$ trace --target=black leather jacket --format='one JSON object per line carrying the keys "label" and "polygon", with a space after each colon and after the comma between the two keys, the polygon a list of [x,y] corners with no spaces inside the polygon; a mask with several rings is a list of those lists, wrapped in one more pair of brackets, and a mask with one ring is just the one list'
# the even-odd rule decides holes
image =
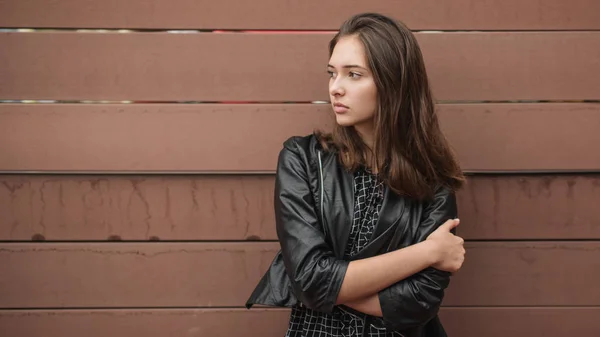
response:
{"label": "black leather jacket", "polygon": [[[325,312],[331,312],[335,304],[349,261],[342,259],[352,221],[354,203],[353,188],[353,175],[345,170],[339,162],[335,153],[323,151],[314,134],[303,137],[293,137],[287,140],[279,155],[275,191],[276,228],[281,247],[272,264],[251,295],[246,305],[249,309],[254,304],[284,307],[290,307],[300,303],[314,310]],[[424,203],[400,196],[386,188],[384,199],[378,222],[371,241],[354,259],[360,259],[381,254],[408,246],[422,241],[440,225],[447,220],[458,216],[454,192],[446,188],[439,188],[431,202]],[[446,289],[449,283],[450,273],[428,268],[379,292],[379,298],[386,328],[400,332],[405,336],[446,336],[437,315]]]}

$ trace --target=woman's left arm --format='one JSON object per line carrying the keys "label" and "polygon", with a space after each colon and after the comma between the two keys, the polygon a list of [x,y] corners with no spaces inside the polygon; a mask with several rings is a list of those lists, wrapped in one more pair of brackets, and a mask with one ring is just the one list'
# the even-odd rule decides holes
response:
{"label": "woman's left arm", "polygon": [[353,309],[366,314],[377,317],[383,317],[382,308],[381,310],[381,305],[378,294],[373,294],[361,300],[350,302],[343,304]]}
{"label": "woman's left arm", "polygon": [[[423,325],[436,316],[438,312],[443,299],[445,290],[449,285],[451,273],[430,267],[398,282],[376,294],[367,297],[361,300],[344,304],[356,310],[373,316],[382,317],[387,327],[396,330],[403,330]],[[420,239],[423,240],[442,224],[446,221],[457,217],[457,206],[454,192],[446,188],[440,188],[436,193],[433,201],[425,208],[422,221],[419,226],[421,232]]]}

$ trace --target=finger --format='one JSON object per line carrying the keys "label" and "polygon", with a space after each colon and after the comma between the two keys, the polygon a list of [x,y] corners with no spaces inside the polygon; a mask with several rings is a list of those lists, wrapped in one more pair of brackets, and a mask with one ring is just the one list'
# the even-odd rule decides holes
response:
{"label": "finger", "polygon": [[448,220],[441,225],[439,226],[439,230],[440,229],[444,230],[449,231],[457,225],[455,219],[452,219]]}
{"label": "finger", "polygon": [[460,220],[458,219],[452,219],[448,220],[439,227],[442,228],[448,231],[449,231],[456,227],[460,222]]}

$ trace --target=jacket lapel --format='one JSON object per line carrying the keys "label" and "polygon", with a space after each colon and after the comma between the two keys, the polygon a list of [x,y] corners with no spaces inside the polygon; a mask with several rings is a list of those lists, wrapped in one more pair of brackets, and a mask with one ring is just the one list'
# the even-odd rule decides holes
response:
{"label": "jacket lapel", "polygon": [[373,256],[388,251],[390,243],[397,239],[397,235],[403,235],[403,231],[407,228],[398,228],[398,224],[402,217],[405,211],[405,199],[401,197],[386,187],[384,194],[384,199],[378,220],[373,234],[369,242],[353,259],[360,259]]}
{"label": "jacket lapel", "polygon": [[[328,155],[324,161],[324,181],[325,193],[324,197],[325,219],[326,225],[331,236],[331,242],[334,252],[338,258],[343,258],[354,217],[354,176],[340,165],[335,155]],[[395,232],[393,227],[401,217],[405,209],[405,199],[385,186],[384,198],[375,230],[369,244],[354,258],[360,258],[371,255],[379,251],[388,239],[390,229]]]}
{"label": "jacket lapel", "polygon": [[403,198],[394,192],[388,187],[385,187],[384,198],[377,223],[376,224],[375,230],[371,239],[373,241],[384,233],[393,225],[400,219],[405,208],[404,202],[404,198]]}

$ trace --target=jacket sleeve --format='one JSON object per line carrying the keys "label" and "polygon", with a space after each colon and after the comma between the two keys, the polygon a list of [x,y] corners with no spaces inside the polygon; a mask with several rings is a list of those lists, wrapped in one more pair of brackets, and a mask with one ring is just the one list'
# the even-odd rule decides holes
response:
{"label": "jacket sleeve", "polygon": [[[443,299],[445,290],[449,285],[451,273],[429,267],[424,270],[396,283],[389,287],[379,292],[379,297],[385,326],[390,329],[400,331],[425,325],[430,320],[436,317]],[[457,206],[454,192],[446,188],[439,188],[436,192],[434,198],[424,209],[417,233],[417,242],[423,241],[431,233],[446,221],[457,217]]]}
{"label": "jacket sleeve", "polygon": [[300,152],[296,141],[292,138],[285,143],[279,155],[275,187],[275,205],[276,227],[286,271],[291,283],[295,295],[304,305],[313,310],[324,312],[331,312],[335,304],[348,266],[348,262],[336,258],[332,250],[325,241],[325,236],[318,218],[313,195],[311,191],[307,172],[308,164]]}

